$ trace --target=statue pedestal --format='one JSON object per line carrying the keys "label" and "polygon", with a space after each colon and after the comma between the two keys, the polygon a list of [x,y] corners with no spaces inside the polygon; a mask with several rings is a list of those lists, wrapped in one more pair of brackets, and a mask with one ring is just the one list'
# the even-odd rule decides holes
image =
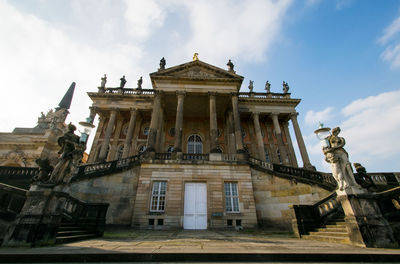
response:
{"label": "statue pedestal", "polygon": [[350,239],[353,244],[365,247],[381,247],[390,248],[399,247],[394,237],[392,229],[385,218],[382,215],[379,207],[376,201],[371,194],[368,194],[363,190],[356,187],[354,188],[346,188],[346,190],[337,192],[338,195],[337,200],[341,203],[345,216],[345,220],[348,231],[349,231]]}
{"label": "statue pedestal", "polygon": [[47,245],[51,245],[55,243],[56,236],[58,227],[61,220],[63,207],[67,199],[68,195],[61,191],[62,186],[49,185],[32,185],[27,194],[27,198],[21,211],[21,212],[13,225],[9,229],[4,240],[3,245],[10,246],[26,246]]}

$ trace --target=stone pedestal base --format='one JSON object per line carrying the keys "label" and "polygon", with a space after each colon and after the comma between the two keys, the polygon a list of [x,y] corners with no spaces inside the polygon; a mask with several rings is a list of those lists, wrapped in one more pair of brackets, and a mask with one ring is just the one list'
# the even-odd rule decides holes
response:
{"label": "stone pedestal base", "polygon": [[33,185],[27,194],[27,198],[20,214],[13,225],[9,229],[4,239],[3,245],[10,246],[26,246],[49,245],[54,244],[58,227],[61,220],[62,213],[62,209],[67,198],[66,197],[63,192],[58,192],[53,190],[53,186],[43,186]]}
{"label": "stone pedestal base", "polygon": [[349,232],[351,242],[356,245],[368,247],[379,247],[392,248],[399,247],[394,237],[392,229],[386,220],[382,215],[379,206],[371,194],[360,193],[360,189],[356,188],[354,189],[347,189],[342,192],[338,192],[338,201],[340,201],[345,214],[346,225]]}

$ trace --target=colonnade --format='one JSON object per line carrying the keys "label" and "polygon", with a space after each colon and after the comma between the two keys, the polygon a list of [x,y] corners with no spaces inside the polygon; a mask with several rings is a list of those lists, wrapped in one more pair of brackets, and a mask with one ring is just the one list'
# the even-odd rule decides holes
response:
{"label": "colonnade", "polygon": [[[268,113],[252,112],[252,116],[256,139],[257,155],[259,159],[265,160],[266,156],[260,122],[260,114],[267,114],[271,116],[274,130],[278,143],[279,151],[282,157],[289,157],[292,161],[292,165],[297,166],[297,163],[288,128],[288,122],[284,123],[283,128],[288,141],[289,154],[287,151],[283,142],[283,138],[278,116],[279,112]],[[234,152],[241,153],[245,153],[242,135],[238,102],[238,96],[235,92],[231,94],[232,111],[227,116],[229,125],[228,130],[234,133],[229,133],[229,140],[235,143]],[[158,132],[162,126],[163,118],[163,111],[161,105],[163,95],[163,91],[156,91],[155,94],[153,108],[147,142],[147,150],[150,152],[156,152],[157,138]],[[176,91],[177,100],[175,126],[174,152],[182,152],[183,118],[184,104],[186,93],[182,91]],[[217,93],[211,91],[208,95],[210,114],[210,153],[220,152],[218,141],[217,112],[216,107]],[[290,115],[304,167],[308,168],[312,168],[297,119],[298,113],[291,113]],[[108,147],[118,111],[116,108],[112,108],[102,144],[98,158],[101,162],[105,160],[108,151]],[[130,118],[128,127],[122,156],[123,158],[129,156],[131,145],[137,117],[138,109],[130,108]]]}

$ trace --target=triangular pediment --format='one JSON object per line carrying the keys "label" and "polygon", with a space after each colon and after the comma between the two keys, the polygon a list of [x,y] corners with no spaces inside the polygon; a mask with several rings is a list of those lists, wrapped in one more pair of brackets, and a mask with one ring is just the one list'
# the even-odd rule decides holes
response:
{"label": "triangular pediment", "polygon": [[241,82],[243,79],[243,77],[234,73],[206,63],[199,60],[194,61],[179,65],[149,74],[152,79],[165,79],[188,80],[196,80],[229,81],[236,81]]}

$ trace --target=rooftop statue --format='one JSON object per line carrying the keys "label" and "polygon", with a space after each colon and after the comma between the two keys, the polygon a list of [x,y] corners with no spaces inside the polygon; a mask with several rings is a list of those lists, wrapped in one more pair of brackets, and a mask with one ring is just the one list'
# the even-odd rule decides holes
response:
{"label": "rooftop statue", "polygon": [[289,89],[289,86],[287,82],[283,81],[283,92],[284,94],[288,93]]}
{"label": "rooftop statue", "polygon": [[198,57],[199,53],[194,53],[193,57],[193,61],[195,61],[199,60]]}
{"label": "rooftop statue", "polygon": [[251,94],[253,91],[253,82],[251,79],[249,82],[249,86],[248,87]]}
{"label": "rooftop statue", "polygon": [[160,66],[159,70],[164,70],[166,65],[166,61],[164,57],[162,57],[162,59],[160,61]]}
{"label": "rooftop statue", "polygon": [[142,84],[143,82],[142,75],[139,80],[137,82],[137,89],[142,89]]}
{"label": "rooftop statue", "polygon": [[120,87],[118,88],[124,88],[125,85],[127,81],[126,82],[125,75],[121,78],[120,79],[121,83],[120,81]]}
{"label": "rooftop statue", "polygon": [[101,78],[101,85],[100,86],[101,88],[105,88],[106,82],[107,82],[107,78],[106,74],[103,75],[105,76]]}
{"label": "rooftop statue", "polygon": [[230,58],[227,64],[228,68],[229,73],[230,72],[234,72],[234,65],[231,61],[231,60]]}
{"label": "rooftop statue", "polygon": [[265,84],[265,89],[267,93],[270,93],[271,84],[270,84],[268,80],[267,80]]}
{"label": "rooftop statue", "polygon": [[83,153],[82,147],[79,141],[79,136],[75,135],[74,132],[76,128],[72,123],[68,123],[68,131],[62,136],[58,138],[58,144],[61,148],[58,153],[61,155],[50,177],[50,182],[54,183],[69,182],[68,176],[70,173],[74,163],[82,157]]}
{"label": "rooftop statue", "polygon": [[332,134],[327,138],[329,143],[329,147],[324,147],[323,151],[326,157],[325,158],[326,161],[331,164],[333,177],[335,178],[338,184],[340,192],[350,187],[359,187],[355,180],[352,169],[351,165],[348,159],[348,154],[344,148],[345,143],[345,139],[338,136],[341,130],[337,127],[332,129]]}

